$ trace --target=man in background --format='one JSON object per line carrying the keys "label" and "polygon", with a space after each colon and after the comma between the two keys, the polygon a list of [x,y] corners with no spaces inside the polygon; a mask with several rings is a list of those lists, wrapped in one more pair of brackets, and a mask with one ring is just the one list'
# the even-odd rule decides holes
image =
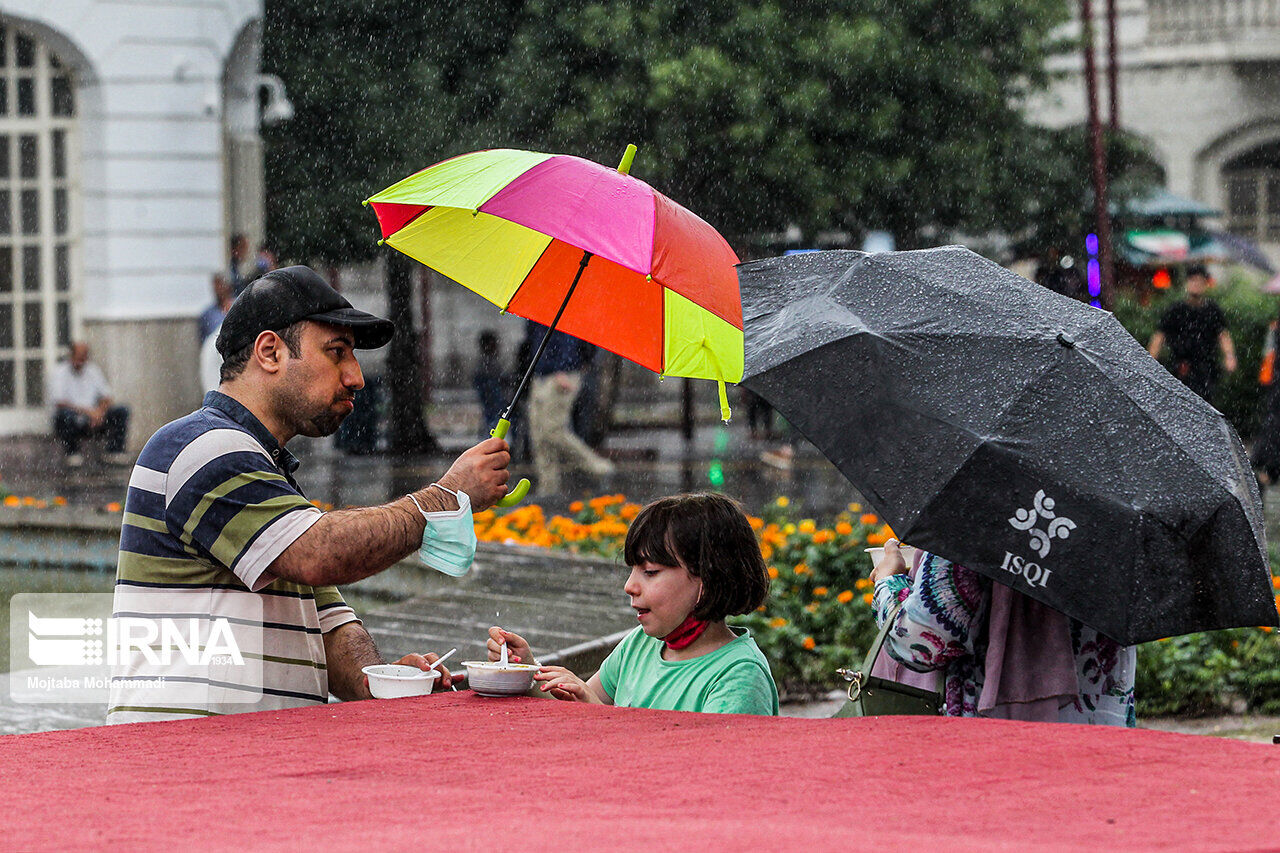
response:
{"label": "man in background", "polygon": [[1227,327],[1225,316],[1219,306],[1205,295],[1210,283],[1208,272],[1203,265],[1194,265],[1187,269],[1184,299],[1166,309],[1149,343],[1148,350],[1153,357],[1159,358],[1165,345],[1169,347],[1172,359],[1169,367],[1172,373],[1197,394],[1211,403],[1219,375],[1218,352],[1222,354],[1222,364],[1227,373],[1233,373],[1238,365],[1232,339]]}
{"label": "man in background", "polygon": [[216,272],[212,278],[212,286],[214,297],[214,302],[204,309],[199,318],[200,340],[203,342],[218,331],[225,316],[235,298],[236,294],[226,276]]}
{"label": "man in background", "polygon": [[[598,455],[574,433],[570,421],[574,401],[580,391],[588,345],[560,331],[554,331],[534,369],[530,390],[529,421],[533,459],[539,476],[539,490],[547,495],[561,491],[563,475],[570,470],[580,469],[598,477],[612,474],[616,468],[611,461]],[[547,328],[531,321],[526,329],[529,342],[540,341]]]}
{"label": "man in background", "polygon": [[90,351],[87,342],[75,342],[71,348],[69,358],[56,366],[51,380],[50,397],[54,405],[53,430],[64,448],[68,465],[78,468],[85,459],[79,450],[84,439],[102,435],[106,440],[107,461],[116,464],[127,464],[132,461],[124,452],[129,414],[127,407],[115,405],[110,387],[101,369],[89,359]]}

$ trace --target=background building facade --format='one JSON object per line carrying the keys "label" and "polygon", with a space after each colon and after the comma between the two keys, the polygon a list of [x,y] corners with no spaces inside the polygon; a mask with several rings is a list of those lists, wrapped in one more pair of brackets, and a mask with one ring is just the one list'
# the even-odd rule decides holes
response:
{"label": "background building facade", "polygon": [[[1261,243],[1274,262],[1280,259],[1280,3],[1269,0],[1118,0],[1119,126],[1141,138],[1164,172],[1168,189],[1222,210],[1227,229]],[[1081,123],[1087,118],[1082,58],[1078,52],[1056,59],[1049,67],[1059,76],[1049,93],[1031,106],[1032,119],[1052,127]],[[1094,43],[1098,58],[1100,95],[1104,122],[1107,116],[1105,3],[1096,2]],[[1079,34],[1078,24],[1070,26],[1069,35]]]}
{"label": "background building facade", "polygon": [[153,429],[198,404],[196,315],[211,302],[210,275],[226,266],[228,235],[243,231],[256,243],[263,231],[258,59],[262,0],[3,0],[0,4],[0,435],[48,431],[50,419],[44,382],[72,339],[87,339],[120,398],[134,409],[131,442],[136,447]]}

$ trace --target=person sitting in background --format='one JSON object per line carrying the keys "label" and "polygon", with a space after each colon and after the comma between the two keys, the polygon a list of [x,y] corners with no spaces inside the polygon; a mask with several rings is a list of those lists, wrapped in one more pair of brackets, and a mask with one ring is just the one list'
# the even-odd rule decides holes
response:
{"label": "person sitting in background", "polygon": [[77,342],[72,345],[69,358],[59,363],[53,374],[50,389],[50,398],[54,406],[53,427],[55,435],[63,445],[68,465],[75,467],[82,465],[84,460],[79,449],[84,439],[101,435],[106,439],[107,461],[116,464],[128,464],[131,460],[124,452],[129,414],[128,407],[114,405],[111,389],[100,368],[89,360],[90,349],[86,342]]}
{"label": "person sitting in background", "polygon": [[[934,554],[918,552],[912,578],[895,538],[885,544],[885,555],[870,577],[874,584],[873,608],[879,628],[892,616],[894,622],[881,652],[911,671],[942,673],[944,714],[948,716],[1135,726],[1134,688],[1136,672],[1136,648],[1123,646],[1064,614],[992,580]],[[925,686],[881,669],[882,657],[873,671],[874,675]]]}
{"label": "person sitting in background", "polygon": [[[596,674],[585,681],[563,666],[543,666],[534,677],[543,691],[558,699],[625,707],[722,713],[778,715],[778,693],[767,661],[747,629],[727,626],[726,616],[749,613],[762,605],[769,591],[769,579],[757,540],[739,503],[721,494],[685,494],[660,499],[646,506],[633,521],[624,542],[624,561],[632,569],[624,588],[640,623],[607,657]],[[505,642],[511,661],[537,664],[525,638],[496,626],[489,629],[488,659],[498,661]]]}
{"label": "person sitting in background", "polygon": [[214,302],[203,310],[199,318],[199,329],[201,343],[217,332],[236,295],[227,277],[219,273],[215,273],[212,278],[212,286],[214,297]]}

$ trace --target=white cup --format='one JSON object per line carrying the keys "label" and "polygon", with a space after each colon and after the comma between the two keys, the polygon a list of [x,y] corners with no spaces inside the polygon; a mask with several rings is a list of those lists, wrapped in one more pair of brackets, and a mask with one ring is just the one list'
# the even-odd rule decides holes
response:
{"label": "white cup", "polygon": [[[884,557],[885,551],[885,547],[872,547],[864,549],[871,557],[873,564],[873,569],[879,566]],[[899,543],[899,548],[909,570],[912,566],[916,550],[913,546]]]}
{"label": "white cup", "polygon": [[435,682],[441,675],[437,670],[425,671],[413,666],[397,664],[380,664],[363,667],[362,671],[369,679],[370,691],[375,698],[393,698],[426,695],[432,692]]}

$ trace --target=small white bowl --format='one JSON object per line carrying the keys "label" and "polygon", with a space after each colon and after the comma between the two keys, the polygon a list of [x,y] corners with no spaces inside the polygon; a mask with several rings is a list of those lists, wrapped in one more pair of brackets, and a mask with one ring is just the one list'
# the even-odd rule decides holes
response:
{"label": "small white bowl", "polygon": [[[879,566],[884,557],[885,551],[884,547],[873,547],[864,549],[871,557],[873,564],[873,569]],[[903,544],[899,543],[899,548],[909,570],[912,566],[916,550],[913,546]]]}
{"label": "small white bowl", "polygon": [[477,694],[490,697],[523,695],[532,688],[534,674],[539,670],[538,666],[514,663],[504,665],[499,662],[479,661],[466,661],[462,663],[467,669],[467,684]]}
{"label": "small white bowl", "polygon": [[436,679],[441,676],[437,670],[425,671],[413,666],[394,664],[380,664],[363,667],[362,671],[369,679],[370,691],[375,698],[393,698],[426,695],[432,692]]}

